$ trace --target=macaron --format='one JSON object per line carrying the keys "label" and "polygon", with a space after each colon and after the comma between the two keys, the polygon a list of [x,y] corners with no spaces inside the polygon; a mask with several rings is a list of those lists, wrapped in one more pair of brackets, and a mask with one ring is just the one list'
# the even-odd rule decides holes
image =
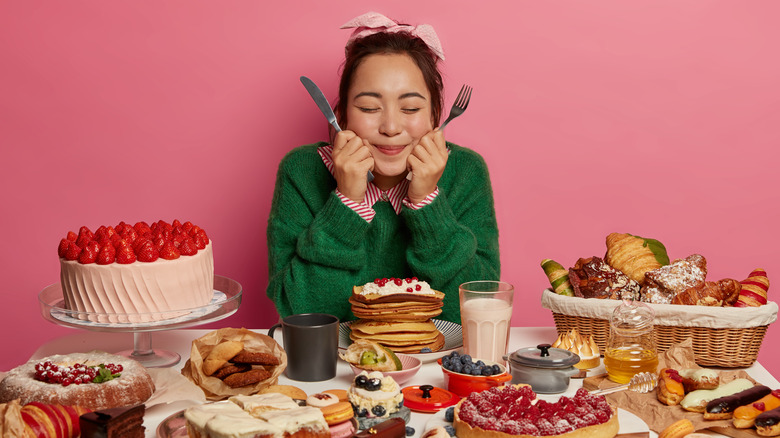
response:
{"label": "macaron", "polygon": [[333,425],[329,426],[329,430],[332,438],[347,438],[353,436],[356,431],[355,422],[350,420]]}
{"label": "macaron", "polygon": [[345,422],[353,418],[354,412],[351,403],[347,402],[340,402],[342,401],[318,408],[321,410],[326,422],[330,426]]}
{"label": "macaron", "polygon": [[328,393],[336,395],[339,401],[348,401],[348,391],[344,389],[331,389],[323,391],[324,393]]}
{"label": "macaron", "polygon": [[309,395],[306,399],[306,404],[309,406],[320,408],[334,404],[339,403],[339,399],[336,395],[329,393],[323,392]]}
{"label": "macaron", "polygon": [[659,438],[682,438],[689,434],[693,433],[695,430],[693,423],[688,419],[682,419],[673,423],[667,427],[659,434]]}

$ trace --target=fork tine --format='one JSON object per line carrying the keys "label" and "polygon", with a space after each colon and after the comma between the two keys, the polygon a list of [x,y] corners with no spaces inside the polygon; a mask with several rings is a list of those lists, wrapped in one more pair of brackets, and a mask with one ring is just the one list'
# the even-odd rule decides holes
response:
{"label": "fork tine", "polygon": [[467,90],[466,94],[462,103],[461,104],[462,109],[465,110],[467,107],[470,101],[472,90],[471,86],[466,86]]}
{"label": "fork tine", "polygon": [[456,106],[460,107],[467,92],[468,86],[464,84],[461,88],[456,98],[455,103]]}

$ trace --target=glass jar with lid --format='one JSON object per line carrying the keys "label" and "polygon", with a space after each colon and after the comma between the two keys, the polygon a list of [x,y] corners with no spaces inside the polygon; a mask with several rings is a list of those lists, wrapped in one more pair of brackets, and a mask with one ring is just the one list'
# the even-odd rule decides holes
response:
{"label": "glass jar with lid", "polygon": [[640,372],[656,373],[658,365],[657,349],[654,337],[654,310],[646,304],[638,301],[624,300],[615,308],[610,318],[610,331],[604,358],[604,363],[609,379],[618,383],[628,383],[633,376]]}

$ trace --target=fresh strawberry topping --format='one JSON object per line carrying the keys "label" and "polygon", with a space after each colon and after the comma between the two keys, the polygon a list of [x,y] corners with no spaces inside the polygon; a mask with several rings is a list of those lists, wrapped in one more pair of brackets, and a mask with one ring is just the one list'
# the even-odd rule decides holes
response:
{"label": "fresh strawberry topping", "polygon": [[137,259],[132,247],[126,240],[122,239],[118,243],[116,247],[117,254],[116,255],[116,262],[122,264],[128,264],[136,262]]}
{"label": "fresh strawberry topping", "polygon": [[78,259],[79,263],[84,264],[94,263],[100,250],[100,246],[97,241],[91,240],[83,247]]}
{"label": "fresh strawberry topping", "polygon": [[69,245],[68,249],[66,251],[65,256],[66,260],[72,260],[70,261],[77,260],[79,257],[80,252],[81,254],[81,249],[75,242],[71,242]]}
{"label": "fresh strawberry topping", "polygon": [[108,243],[101,248],[96,260],[96,263],[100,265],[107,265],[115,262],[116,254],[116,250],[112,244]]}
{"label": "fresh strawberry topping", "polygon": [[180,253],[172,241],[167,241],[163,246],[159,253],[160,257],[166,260],[172,260],[176,259],[180,257]]}
{"label": "fresh strawberry topping", "polygon": [[115,226],[99,226],[94,233],[86,225],[80,228],[78,234],[69,230],[66,237],[60,241],[57,251],[59,257],[85,264],[90,263],[97,263],[102,265],[114,263],[127,264],[137,261],[152,262],[160,258],[171,260],[184,256],[194,255],[209,244],[209,239],[204,230],[188,221],[181,223],[177,218],[170,223],[160,221],[154,222],[151,226],[142,221],[132,226],[123,221]]}
{"label": "fresh strawberry topping", "polygon": [[60,241],[60,243],[58,247],[58,255],[60,258],[64,258],[68,249],[68,248],[72,242],[70,241],[66,238],[65,238]]}
{"label": "fresh strawberry topping", "polygon": [[145,240],[136,247],[136,256],[139,262],[152,262],[156,261],[159,257],[159,253],[157,249],[154,245],[150,240]]}

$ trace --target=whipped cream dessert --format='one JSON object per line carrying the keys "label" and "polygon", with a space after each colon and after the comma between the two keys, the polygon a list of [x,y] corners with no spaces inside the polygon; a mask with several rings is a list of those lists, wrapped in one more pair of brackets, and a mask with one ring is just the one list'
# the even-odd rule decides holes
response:
{"label": "whipped cream dessert", "polygon": [[365,284],[359,293],[362,295],[387,295],[403,293],[409,293],[425,295],[435,295],[436,293],[427,282],[419,280],[415,277],[403,279],[399,278],[389,278],[377,279],[372,282]]}
{"label": "whipped cream dessert", "polygon": [[353,383],[348,392],[348,399],[352,405],[358,417],[386,417],[398,411],[402,405],[403,401],[403,395],[400,390],[399,386],[392,377],[383,375],[383,373],[377,371],[369,372],[363,371],[355,377]]}

